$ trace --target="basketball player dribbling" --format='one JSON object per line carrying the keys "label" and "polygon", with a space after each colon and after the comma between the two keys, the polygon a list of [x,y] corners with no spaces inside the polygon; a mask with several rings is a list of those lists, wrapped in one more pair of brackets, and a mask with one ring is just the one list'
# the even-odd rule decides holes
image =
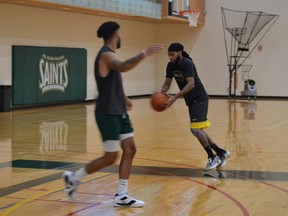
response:
{"label": "basketball player dribbling", "polygon": [[208,156],[208,161],[204,169],[206,171],[216,168],[220,168],[225,165],[230,154],[229,150],[225,150],[216,145],[204,130],[204,129],[209,127],[212,124],[207,120],[208,104],[208,96],[204,87],[199,77],[195,66],[192,60],[189,55],[185,52],[182,44],[178,43],[172,43],[168,49],[168,54],[170,61],[167,65],[166,70],[166,78],[161,90],[161,92],[166,93],[169,89],[173,78],[175,79],[180,90],[177,94],[170,97],[167,104],[167,108],[171,106],[177,99],[183,96],[188,107],[190,119],[190,129],[192,133],[198,140],[201,144],[205,150]]}

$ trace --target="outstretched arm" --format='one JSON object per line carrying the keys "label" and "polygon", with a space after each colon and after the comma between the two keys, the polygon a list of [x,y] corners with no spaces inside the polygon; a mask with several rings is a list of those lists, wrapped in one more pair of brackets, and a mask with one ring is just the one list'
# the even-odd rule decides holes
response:
{"label": "outstretched arm", "polygon": [[145,50],[143,50],[137,55],[125,61],[118,60],[114,52],[107,52],[103,54],[103,60],[109,68],[113,69],[120,72],[126,72],[130,70],[136,66],[147,56],[148,56],[152,55],[156,53],[160,53],[163,49],[163,45],[159,44],[156,44],[149,47]]}

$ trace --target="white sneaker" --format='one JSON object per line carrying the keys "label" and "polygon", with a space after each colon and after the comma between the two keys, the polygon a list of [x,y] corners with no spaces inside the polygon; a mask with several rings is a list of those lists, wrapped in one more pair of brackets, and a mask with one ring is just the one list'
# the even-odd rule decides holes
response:
{"label": "white sneaker", "polygon": [[205,168],[204,167],[204,171],[208,171],[217,167],[221,162],[220,158],[217,156],[216,156],[212,159],[213,158],[208,158],[208,161]]}
{"label": "white sneaker", "polygon": [[227,150],[224,150],[226,151],[222,154],[217,156],[220,158],[221,162],[217,167],[218,168],[225,166],[227,162],[227,158],[232,154]]}
{"label": "white sneaker", "polygon": [[130,196],[126,193],[125,193],[121,195],[116,194],[114,200],[114,206],[117,207],[121,206],[130,207],[143,207],[145,204],[146,203],[140,200],[137,200]]}
{"label": "white sneaker", "polygon": [[77,186],[81,183],[77,181],[72,181],[71,178],[72,177],[74,173],[69,171],[65,171],[63,174],[63,178],[65,187],[65,191],[67,195],[70,199],[74,199],[75,198],[75,194]]}

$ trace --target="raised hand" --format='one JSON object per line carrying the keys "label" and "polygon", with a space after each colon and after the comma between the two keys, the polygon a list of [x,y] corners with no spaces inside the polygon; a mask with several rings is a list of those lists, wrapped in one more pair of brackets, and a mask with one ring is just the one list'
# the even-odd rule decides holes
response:
{"label": "raised hand", "polygon": [[153,54],[162,52],[164,48],[165,47],[161,44],[155,44],[149,47],[145,50],[144,51],[146,56],[149,56]]}

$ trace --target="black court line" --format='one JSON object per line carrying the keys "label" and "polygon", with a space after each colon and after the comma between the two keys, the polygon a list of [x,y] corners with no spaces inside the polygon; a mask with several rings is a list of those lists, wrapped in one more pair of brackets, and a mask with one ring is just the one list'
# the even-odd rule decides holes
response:
{"label": "black court line", "polygon": [[[44,161],[32,160],[16,160],[11,163],[5,163],[5,167],[3,164],[0,164],[0,168],[3,167],[25,168],[44,169],[57,169],[74,170],[80,167],[85,164],[78,163],[68,162]],[[288,172],[274,172],[256,171],[234,170],[226,170],[221,172],[223,174],[225,171],[225,178],[241,179],[245,178],[249,179],[265,181],[288,181]],[[132,174],[156,175],[144,170],[151,170],[157,172],[159,176],[162,173],[166,173],[177,176],[186,177],[203,177],[203,169],[187,168],[160,167],[144,166],[133,166]],[[118,165],[113,165],[108,167],[101,170],[102,171],[107,172],[118,173]]]}
{"label": "black court line", "polygon": [[[183,177],[190,177],[201,178],[205,177],[210,178],[245,179],[263,181],[288,181],[288,172],[272,172],[252,171],[232,170],[218,171],[214,170],[204,173],[202,169],[188,168],[157,167],[147,166],[133,166],[132,174],[149,175],[169,175]],[[76,163],[48,161],[28,160],[16,160],[9,163],[1,163],[0,168],[8,167],[21,168],[43,169],[66,170],[74,171],[85,164]],[[57,173],[33,180],[28,181],[5,188],[0,189],[0,197],[3,197],[21,190],[33,187],[56,180],[61,179],[62,177],[62,173]],[[118,165],[113,165],[108,167],[101,170],[103,172],[118,173]]]}

